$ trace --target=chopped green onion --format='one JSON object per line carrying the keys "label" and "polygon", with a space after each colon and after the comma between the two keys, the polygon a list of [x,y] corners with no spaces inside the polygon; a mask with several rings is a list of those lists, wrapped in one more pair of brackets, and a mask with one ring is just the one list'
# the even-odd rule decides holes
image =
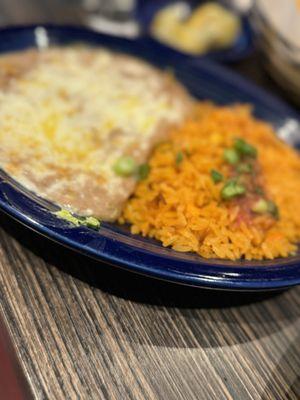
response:
{"label": "chopped green onion", "polygon": [[118,159],[115,163],[113,167],[114,172],[118,175],[123,177],[127,177],[133,175],[136,170],[137,165],[135,161],[132,157],[128,156],[123,156]]}
{"label": "chopped green onion", "polygon": [[245,141],[244,139],[238,138],[236,140],[235,138],[234,147],[235,149],[239,154],[255,158],[257,157],[257,149],[253,146]]}
{"label": "chopped green onion", "polygon": [[97,219],[91,216],[87,217],[76,217],[69,212],[68,210],[62,209],[54,213],[57,217],[67,221],[77,226],[83,225],[94,229],[99,229],[100,225],[100,221]]}
{"label": "chopped green onion", "polygon": [[68,210],[62,209],[53,213],[60,218],[67,221],[72,223],[77,226],[81,225],[80,224],[80,220],[71,214]]}
{"label": "chopped green onion", "polygon": [[253,168],[251,164],[247,163],[243,163],[239,164],[236,168],[237,172],[240,173],[244,173],[248,174],[252,172],[253,170]]}
{"label": "chopped green onion", "polygon": [[184,158],[184,153],[181,151],[179,151],[176,156],[175,162],[177,166],[180,165]]}
{"label": "chopped green onion", "polygon": [[268,213],[272,215],[273,217],[278,218],[279,214],[278,208],[276,204],[274,202],[263,199],[259,199],[252,207],[251,210],[256,213],[262,214],[264,213]]}
{"label": "chopped green onion", "polygon": [[279,216],[279,210],[277,206],[274,202],[270,201],[268,201],[268,211],[273,217],[278,218]]}
{"label": "chopped green onion", "polygon": [[229,200],[235,197],[243,195],[246,193],[246,189],[244,185],[238,183],[234,180],[230,180],[224,185],[221,191],[221,195],[222,199],[227,200]]}
{"label": "chopped green onion", "polygon": [[261,187],[257,187],[254,189],[255,193],[256,193],[260,195],[264,195],[264,191]]}
{"label": "chopped green onion", "polygon": [[256,213],[263,214],[263,213],[267,213],[269,208],[268,203],[266,200],[261,198],[255,202],[251,208],[252,211]]}
{"label": "chopped green onion", "polygon": [[214,183],[218,183],[222,181],[223,179],[223,175],[219,172],[215,170],[211,170],[211,177]]}
{"label": "chopped green onion", "polygon": [[235,149],[231,148],[225,150],[223,156],[226,162],[227,162],[232,165],[236,165],[240,160],[240,158],[239,154]]}
{"label": "chopped green onion", "polygon": [[147,178],[149,174],[150,170],[150,168],[149,164],[145,163],[143,164],[141,164],[138,168],[137,174],[138,176],[138,180],[143,180]]}
{"label": "chopped green onion", "polygon": [[99,229],[100,225],[100,221],[94,217],[90,216],[88,217],[87,217],[83,220],[82,224],[85,225],[90,228],[95,229]]}

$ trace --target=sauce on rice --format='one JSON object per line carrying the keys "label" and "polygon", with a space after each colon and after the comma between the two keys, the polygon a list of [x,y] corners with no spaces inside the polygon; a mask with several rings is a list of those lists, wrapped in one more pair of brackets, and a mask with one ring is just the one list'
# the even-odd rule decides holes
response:
{"label": "sauce on rice", "polygon": [[[169,246],[178,251],[187,252],[195,252],[206,258],[238,259],[243,258],[250,260],[272,259],[278,257],[286,257],[297,251],[297,244],[300,240],[300,159],[299,154],[277,138],[271,126],[254,118],[248,106],[218,107],[208,103],[199,103],[193,116],[178,128],[174,129],[168,142],[160,144],[153,153],[149,163],[151,169],[147,179],[139,183],[132,198],[126,204],[120,222],[130,222],[132,233],[159,239],[164,246]],[[232,178],[234,168],[223,159],[224,151],[229,148],[237,137],[255,146],[258,152],[254,167],[256,171],[255,177],[246,176],[246,193],[228,200],[223,200],[221,194],[224,187],[224,181],[215,182],[210,175],[212,170],[218,171],[227,180]],[[179,152],[183,153],[177,163]],[[256,187],[261,188],[256,193]],[[267,208],[271,203],[273,207]],[[266,212],[256,212],[262,210]]]}

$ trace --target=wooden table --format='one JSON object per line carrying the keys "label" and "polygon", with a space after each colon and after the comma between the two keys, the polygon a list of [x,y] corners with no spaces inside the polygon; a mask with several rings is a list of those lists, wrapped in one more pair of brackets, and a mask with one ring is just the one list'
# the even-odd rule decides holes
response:
{"label": "wooden table", "polygon": [[[146,279],[87,259],[50,242],[0,214],[0,306],[23,370],[28,381],[35,399],[152,399],[173,400],[232,399],[236,400],[259,399],[300,399],[300,288],[266,295],[235,294],[197,290]],[[79,8],[69,0],[63,10],[59,0],[36,1],[1,0],[0,9],[1,23],[33,22],[46,20],[76,22],[82,18]],[[255,55],[233,67],[274,92],[277,88],[266,78]]]}

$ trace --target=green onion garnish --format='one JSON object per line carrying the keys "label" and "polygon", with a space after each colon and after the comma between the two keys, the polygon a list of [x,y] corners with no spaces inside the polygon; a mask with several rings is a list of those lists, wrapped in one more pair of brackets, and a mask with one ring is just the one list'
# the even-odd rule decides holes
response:
{"label": "green onion garnish", "polygon": [[218,183],[222,181],[223,179],[223,175],[219,172],[215,170],[211,170],[211,177],[214,183]]}
{"label": "green onion garnish", "polygon": [[232,165],[236,165],[240,160],[240,158],[239,154],[235,149],[231,148],[224,150],[223,156],[226,162],[227,162]]}
{"label": "green onion garnish", "polygon": [[268,201],[267,201],[264,199],[259,199],[252,205],[251,210],[256,213],[262,214],[263,213],[267,213],[268,211]]}
{"label": "green onion garnish", "polygon": [[77,226],[81,225],[80,224],[80,220],[71,214],[68,210],[62,209],[53,213],[61,219],[65,220],[72,223]]}
{"label": "green onion garnish", "polygon": [[184,153],[181,151],[179,151],[176,156],[175,162],[177,166],[180,165],[184,158]]}
{"label": "green onion garnish", "polygon": [[82,225],[85,225],[90,228],[95,229],[99,229],[100,225],[100,221],[94,217],[90,216],[88,217],[87,217],[82,221]]}
{"label": "green onion garnish", "polygon": [[118,159],[115,163],[113,167],[114,172],[118,175],[124,177],[128,177],[134,174],[136,170],[137,167],[136,162],[132,157],[128,156],[123,156]]}
{"label": "green onion garnish", "polygon": [[100,221],[94,217],[91,216],[87,217],[75,217],[72,213],[67,210],[63,209],[60,210],[53,213],[59,218],[69,222],[77,226],[83,225],[93,229],[99,229],[100,225]]}
{"label": "green onion garnish", "polygon": [[150,168],[149,164],[145,163],[143,164],[142,164],[138,167],[137,174],[138,180],[143,180],[147,178],[149,174],[150,170]]}
{"label": "green onion garnish", "polygon": [[238,173],[244,173],[248,174],[252,172],[253,170],[253,168],[251,164],[247,163],[242,163],[238,165],[237,165],[236,169]]}
{"label": "green onion garnish", "polygon": [[264,195],[264,190],[260,187],[259,186],[254,189],[255,193],[259,194],[260,195]]}
{"label": "green onion garnish", "polygon": [[238,138],[234,140],[234,147],[237,152],[242,155],[251,157],[256,158],[257,156],[257,149],[253,146],[245,141],[244,139]]}
{"label": "green onion garnish", "polygon": [[274,202],[270,201],[268,201],[268,212],[275,218],[279,218],[279,211],[278,207]]}
{"label": "green onion garnish", "polygon": [[235,197],[243,195],[246,193],[246,189],[244,185],[237,183],[236,180],[230,180],[224,185],[221,191],[221,195],[222,199],[227,200],[229,200]]}
{"label": "green onion garnish", "polygon": [[255,202],[251,208],[251,209],[253,212],[261,214],[266,213],[267,213],[271,214],[274,218],[278,218],[279,216],[279,211],[277,206],[274,202],[263,199],[259,199],[256,203]]}

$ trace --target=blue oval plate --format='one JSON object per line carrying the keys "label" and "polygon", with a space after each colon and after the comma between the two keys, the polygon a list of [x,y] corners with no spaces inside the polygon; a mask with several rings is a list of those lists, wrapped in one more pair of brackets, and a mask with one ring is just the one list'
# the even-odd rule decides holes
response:
{"label": "blue oval plate", "polygon": [[[254,49],[252,31],[247,17],[241,17],[241,32],[232,46],[227,49],[214,51],[210,51],[202,55],[197,56],[191,55],[183,51],[178,50],[167,45],[152,36],[150,29],[154,17],[161,9],[173,3],[174,5],[174,0],[158,0],[154,1],[150,0],[139,0],[136,7],[135,16],[141,27],[141,34],[148,37],[152,42],[163,50],[161,51],[168,51],[171,55],[175,54],[185,59],[200,59],[207,58],[211,60],[227,63],[238,61],[248,56]],[[176,2],[186,2],[192,9],[199,5],[199,3],[203,3],[206,1],[200,0],[179,0]]]}
{"label": "blue oval plate", "polygon": [[[158,242],[130,234],[128,228],[104,222],[99,232],[82,227],[74,227],[64,221],[57,219],[52,213],[57,207],[31,193],[14,181],[2,171],[0,175],[0,208],[12,217],[34,230],[59,243],[89,256],[138,273],[170,281],[201,287],[235,290],[263,290],[284,288],[300,283],[300,254],[286,259],[278,259],[274,261],[251,262],[241,261],[235,262],[219,260],[207,260],[193,254],[176,252],[161,246]],[[300,139],[299,125],[296,113],[285,104],[249,83],[237,75],[205,60],[196,63],[190,62],[181,63],[180,59],[166,57],[165,53],[158,53],[149,41],[142,39],[133,41],[104,35],[83,28],[75,27],[44,26],[44,27],[31,26],[5,29],[0,30],[0,52],[24,49],[28,47],[38,46],[42,34],[44,44],[46,39],[50,44],[61,45],[76,42],[107,47],[111,49],[126,52],[145,59],[161,68],[171,67],[179,80],[199,99],[210,99],[218,103],[246,102],[253,103],[255,114],[259,117],[271,122],[280,135],[293,145],[299,147]]]}

